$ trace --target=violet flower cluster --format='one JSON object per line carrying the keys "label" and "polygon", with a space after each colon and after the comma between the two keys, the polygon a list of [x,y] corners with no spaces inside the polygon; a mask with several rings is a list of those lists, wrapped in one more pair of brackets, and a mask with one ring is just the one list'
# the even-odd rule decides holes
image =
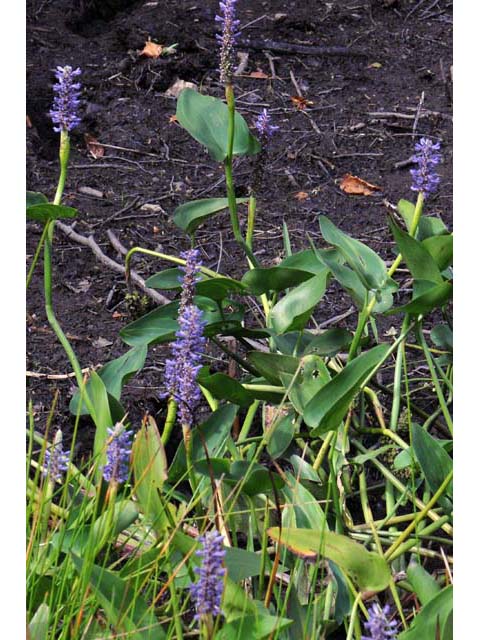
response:
{"label": "violet flower cluster", "polygon": [[235,18],[235,4],[237,0],[225,0],[219,3],[221,15],[215,15],[215,21],[222,23],[222,34],[215,35],[220,45],[220,81],[229,85],[232,81],[234,66],[234,49],[236,40],[239,34],[238,29],[240,21]]}
{"label": "violet flower cluster", "polygon": [[436,166],[441,162],[440,143],[433,143],[433,141],[427,138],[421,138],[419,142],[415,144],[415,149],[416,153],[411,159],[417,164],[417,168],[411,170],[412,180],[412,185],[411,189],[414,191],[423,192],[425,198],[435,192],[441,179],[436,171]]}
{"label": "violet flower cluster", "polygon": [[267,110],[268,109],[263,109],[262,113],[258,117],[255,123],[255,127],[257,131],[262,142],[263,142],[271,138],[272,134],[280,128],[271,124],[271,119],[270,115]]}
{"label": "violet flower cluster", "polygon": [[105,481],[119,483],[124,482],[128,479],[129,466],[129,462],[132,449],[132,444],[131,439],[134,431],[129,430],[124,430],[122,423],[117,423],[115,427],[107,429],[109,438],[106,452],[107,458],[107,462],[102,471]]}
{"label": "violet flower cluster", "polygon": [[50,116],[54,125],[54,131],[59,132],[65,131],[69,132],[79,124],[81,120],[77,114],[77,110],[80,103],[79,99],[81,84],[73,80],[82,73],[80,68],[74,69],[68,65],[64,67],[58,66],[55,72],[58,83],[54,84],[53,88],[56,94],[53,103],[53,107],[50,111]]}
{"label": "violet flower cluster", "polygon": [[209,615],[216,616],[221,614],[221,603],[224,587],[224,577],[226,570],[222,565],[225,555],[225,550],[223,546],[223,536],[217,531],[211,531],[198,538],[202,544],[202,548],[197,551],[196,555],[202,559],[201,566],[194,569],[195,573],[199,576],[199,580],[190,586],[190,592],[195,602],[196,612],[197,612],[195,617],[198,621],[203,615]]}
{"label": "violet flower cluster", "polygon": [[49,476],[53,480],[61,480],[64,472],[66,472],[69,463],[70,451],[63,451],[62,434],[61,429],[58,429],[55,436],[53,444],[45,450],[44,465],[43,476]]}
{"label": "violet flower cluster", "polygon": [[364,625],[370,635],[366,636],[361,635],[361,640],[388,640],[396,638],[397,634],[397,628],[398,622],[394,620],[389,621],[388,616],[390,612],[390,608],[388,604],[382,609],[378,603],[374,603],[371,608],[368,609],[369,619]]}
{"label": "violet flower cluster", "polygon": [[193,302],[195,287],[201,265],[198,250],[193,249],[180,254],[186,261],[186,265],[180,269],[185,273],[180,279],[182,286],[182,291],[178,319],[179,329],[175,334],[177,339],[172,343],[171,350],[172,357],[165,362],[165,382],[168,393],[178,404],[179,417],[182,425],[191,428],[193,421],[194,411],[201,397],[200,390],[196,382],[196,377],[201,367],[202,356],[205,348],[206,340],[203,334],[205,324],[202,312]]}

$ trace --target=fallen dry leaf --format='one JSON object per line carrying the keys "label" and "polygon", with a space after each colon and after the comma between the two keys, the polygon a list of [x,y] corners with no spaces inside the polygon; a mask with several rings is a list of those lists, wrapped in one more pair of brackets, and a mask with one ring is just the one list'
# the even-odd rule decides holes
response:
{"label": "fallen dry leaf", "polygon": [[302,110],[306,110],[307,106],[311,106],[314,104],[312,101],[308,100],[301,96],[291,96],[291,100],[293,104],[297,109]]}
{"label": "fallen dry leaf", "polygon": [[104,147],[99,143],[97,139],[90,134],[86,133],[84,136],[85,143],[88,150],[93,158],[97,159],[103,157],[105,153]]}
{"label": "fallen dry leaf", "polygon": [[165,46],[155,43],[149,40],[145,44],[144,49],[138,55],[153,58],[157,58],[161,56],[164,50]]}
{"label": "fallen dry leaf", "polygon": [[114,311],[112,314],[112,319],[120,319],[126,317],[127,314],[118,311]]}
{"label": "fallen dry leaf", "polygon": [[194,83],[180,79],[178,79],[165,91],[165,95],[169,97],[173,97],[178,98],[179,95],[184,89],[189,88],[197,91],[197,87]]}
{"label": "fallen dry leaf", "polygon": [[264,79],[268,79],[269,77],[269,75],[265,73],[260,69],[257,69],[257,70],[250,73],[249,76],[249,77],[253,78]]}
{"label": "fallen dry leaf", "polygon": [[378,69],[382,68],[382,64],[378,62],[374,62],[370,64],[369,63],[368,68]]}
{"label": "fallen dry leaf", "polygon": [[178,120],[176,115],[174,114],[170,116],[169,117],[169,124],[178,123]]}
{"label": "fallen dry leaf", "polygon": [[372,194],[375,191],[379,191],[382,189],[375,185],[371,184],[360,178],[356,176],[350,174],[346,174],[342,179],[340,185],[340,189],[346,193],[352,195],[363,195],[367,196]]}
{"label": "fallen dry leaf", "polygon": [[303,191],[298,191],[294,196],[298,201],[302,201],[307,199],[309,198],[309,194],[308,193]]}
{"label": "fallen dry leaf", "polygon": [[156,234],[160,233],[161,229],[157,226],[153,226],[152,231],[155,236]]}

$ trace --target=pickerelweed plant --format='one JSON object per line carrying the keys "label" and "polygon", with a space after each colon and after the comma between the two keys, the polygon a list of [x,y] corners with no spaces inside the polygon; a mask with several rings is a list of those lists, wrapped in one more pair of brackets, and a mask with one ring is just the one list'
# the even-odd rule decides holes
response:
{"label": "pickerelweed plant", "polygon": [[[77,72],[68,67],[58,70],[60,86],[52,117],[61,134],[61,176],[54,204],[30,193],[29,217],[43,222],[45,289],[48,318],[72,363],[79,389],[71,403],[77,433],[80,415],[90,414],[96,426],[93,459],[55,458],[60,436],[51,441],[53,407],[44,436],[36,432],[31,409],[27,463],[28,513],[28,620],[33,640],[42,626],[52,638],[185,638],[194,635],[210,640],[318,638],[432,640],[451,638],[452,451],[452,236],[438,216],[423,214],[439,185],[440,145],[425,137],[416,142],[411,186],[417,201],[402,200],[387,209],[395,250],[389,263],[363,243],[349,236],[325,216],[317,216],[323,241],[292,253],[288,229],[284,223],[284,258],[275,266],[261,266],[254,249],[257,199],[261,202],[263,176],[268,176],[268,144],[275,144],[276,119],[265,109],[250,127],[234,106],[235,46],[240,28],[236,0],[226,0],[218,7],[220,78],[226,101],[187,89],[177,98],[177,122],[224,167],[226,194],[182,204],[173,214],[174,223],[189,236],[192,248],[176,257],[134,246],[126,257],[127,280],[134,256],[139,253],[176,265],[151,276],[146,284],[180,296],[123,327],[119,334],[130,349],[84,381],[77,361],[54,316],[51,295],[51,243],[56,217],[73,215],[60,203],[67,169],[69,130],[78,120],[67,108],[78,106]],[[132,441],[121,399],[122,385],[143,367],[149,346],[169,343],[158,393],[166,401],[159,428],[152,416],[146,416]],[[239,280],[202,265],[195,239],[196,228],[227,210],[246,270]],[[357,312],[355,323],[339,327],[340,317],[319,325],[315,314],[333,282],[350,297]],[[253,155],[249,197],[237,198],[234,179],[235,158]],[[398,319],[386,334],[378,320]]]}

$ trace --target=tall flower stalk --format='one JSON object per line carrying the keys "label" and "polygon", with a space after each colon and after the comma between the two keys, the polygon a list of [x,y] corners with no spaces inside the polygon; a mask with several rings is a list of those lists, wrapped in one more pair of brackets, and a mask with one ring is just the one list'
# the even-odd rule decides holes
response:
{"label": "tall flower stalk", "polygon": [[55,489],[56,482],[60,482],[65,472],[67,471],[70,457],[70,452],[63,449],[63,437],[62,432],[59,428],[55,434],[52,446],[47,446],[43,463],[43,474],[46,479],[44,493],[44,498],[42,506],[41,525],[42,538],[45,539],[48,529],[48,525],[51,513],[52,499]]}
{"label": "tall flower stalk", "polygon": [[[201,266],[198,250],[192,249],[180,255],[186,261],[185,266],[180,267],[184,274],[180,279],[182,287],[178,318],[179,329],[176,333],[176,338],[171,347],[171,357],[166,361],[165,370],[165,384],[170,397],[168,414],[162,441],[167,442],[175,421],[175,410],[178,409],[178,415],[182,428],[188,465],[191,470],[191,430],[194,422],[195,410],[201,397],[200,389],[196,381],[196,377],[200,369],[206,342],[203,332],[205,324],[202,312],[194,303],[195,286]],[[195,485],[193,470],[191,471],[192,490]]]}
{"label": "tall flower stalk", "polygon": [[224,578],[226,571],[222,565],[225,555],[225,550],[223,546],[223,536],[217,531],[211,531],[199,537],[202,547],[195,553],[201,560],[201,565],[193,570],[200,578],[190,586],[190,592],[195,604],[196,613],[195,618],[200,622],[204,636],[208,639],[213,638],[214,630],[214,618],[222,614],[221,604],[224,588]]}

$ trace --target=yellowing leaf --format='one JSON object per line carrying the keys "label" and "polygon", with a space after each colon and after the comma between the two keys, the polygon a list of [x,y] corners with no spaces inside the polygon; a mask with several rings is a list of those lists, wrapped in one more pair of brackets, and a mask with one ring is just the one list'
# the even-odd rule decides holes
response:
{"label": "yellowing leaf", "polygon": [[248,77],[262,79],[267,79],[269,78],[268,74],[264,73],[261,69],[257,69],[257,70],[250,73]]}
{"label": "yellowing leaf", "polygon": [[360,178],[356,176],[350,174],[346,174],[343,178],[340,184],[340,189],[346,193],[352,195],[363,195],[367,196],[372,194],[375,191],[381,190],[381,188],[375,185],[371,184]]}
{"label": "yellowing leaf", "polygon": [[378,69],[382,68],[382,64],[378,62],[375,62],[368,65],[368,68]]}
{"label": "yellowing leaf", "polygon": [[291,96],[291,100],[294,106],[299,110],[304,110],[308,107],[306,106],[311,106],[314,104],[312,101],[308,100],[301,96]]}
{"label": "yellowing leaf", "polygon": [[302,201],[308,199],[309,197],[309,196],[308,192],[300,191],[293,196],[299,201]]}

